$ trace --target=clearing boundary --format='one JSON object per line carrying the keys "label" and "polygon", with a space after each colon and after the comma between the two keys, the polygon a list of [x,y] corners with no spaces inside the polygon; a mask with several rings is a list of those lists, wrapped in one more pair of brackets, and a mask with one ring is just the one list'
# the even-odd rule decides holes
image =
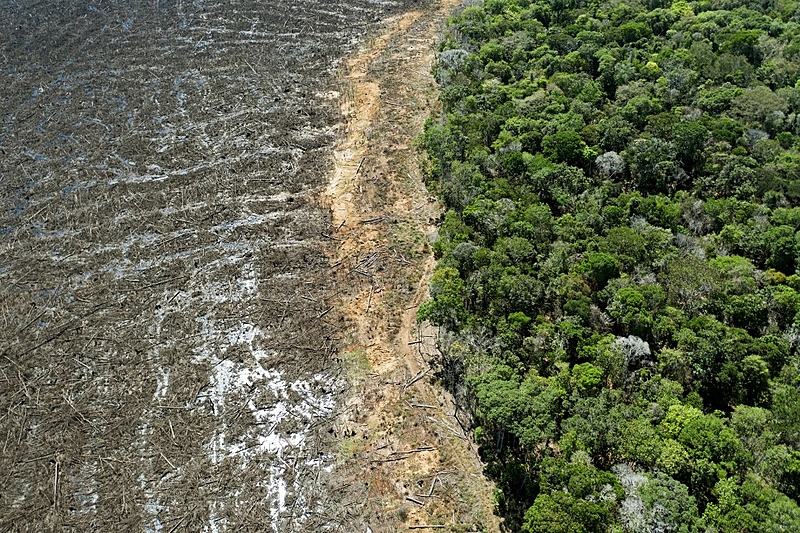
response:
{"label": "clearing boundary", "polygon": [[353,501],[347,512],[355,531],[390,532],[407,530],[500,531],[499,519],[491,513],[491,485],[482,474],[482,466],[471,438],[456,418],[452,398],[430,380],[428,362],[435,352],[435,330],[416,326],[416,307],[426,298],[428,282],[435,263],[429,244],[434,238],[441,207],[422,182],[415,140],[437,103],[437,88],[430,69],[434,56],[433,46],[444,19],[459,2],[444,0],[388,20],[385,32],[373,40],[365,50],[348,60],[344,68],[346,93],[341,99],[346,132],[335,152],[335,165],[324,201],[332,209],[332,237],[338,246],[331,265],[342,297],[336,304],[350,324],[341,355],[353,387],[335,429],[340,446],[337,470],[348,490],[343,502]]}

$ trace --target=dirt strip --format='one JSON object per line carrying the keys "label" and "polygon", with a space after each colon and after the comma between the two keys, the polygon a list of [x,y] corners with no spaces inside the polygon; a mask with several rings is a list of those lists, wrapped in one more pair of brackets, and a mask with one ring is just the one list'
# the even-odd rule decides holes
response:
{"label": "dirt strip", "polygon": [[435,352],[435,330],[418,327],[415,321],[416,308],[427,296],[427,285],[435,263],[430,246],[441,211],[437,201],[427,191],[420,177],[420,156],[413,143],[437,102],[436,86],[431,74],[435,43],[447,14],[457,7],[458,1],[444,0],[388,20],[385,33],[374,39],[365,50],[349,60],[344,70],[346,92],[341,99],[347,132],[335,152],[335,165],[324,201],[332,208],[331,239],[336,239],[337,251],[331,265],[343,297],[335,305],[351,323],[340,356],[354,387],[335,428],[340,444],[337,471],[348,491],[344,502],[352,531],[388,532],[424,529],[427,525],[443,531],[499,531],[500,524],[491,507],[492,485],[481,475],[482,467],[471,437],[458,420],[450,396],[431,380],[428,363]]}

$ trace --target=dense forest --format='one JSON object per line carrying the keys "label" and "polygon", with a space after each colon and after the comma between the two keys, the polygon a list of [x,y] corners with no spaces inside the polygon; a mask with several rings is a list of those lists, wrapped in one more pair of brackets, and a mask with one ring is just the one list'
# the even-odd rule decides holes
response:
{"label": "dense forest", "polygon": [[441,327],[440,376],[471,419],[488,475],[497,483],[496,504],[509,530],[530,533],[633,532],[800,532],[800,247],[800,3],[794,0],[488,0],[463,8],[450,20],[434,71],[441,88],[442,113],[428,120],[420,142],[429,155],[425,175],[446,206],[435,251],[439,262],[419,317]]}

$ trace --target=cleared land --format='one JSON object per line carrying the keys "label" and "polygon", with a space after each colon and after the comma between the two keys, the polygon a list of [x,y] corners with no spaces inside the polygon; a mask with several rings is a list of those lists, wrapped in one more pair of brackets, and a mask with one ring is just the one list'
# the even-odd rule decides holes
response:
{"label": "cleared land", "polygon": [[431,74],[434,44],[446,16],[458,3],[446,0],[388,19],[385,31],[343,65],[349,90],[341,111],[347,121],[344,137],[335,150],[335,165],[326,197],[332,208],[335,245],[332,269],[342,290],[335,302],[352,324],[343,338],[342,360],[351,389],[333,428],[340,440],[337,469],[350,531],[386,532],[438,530],[459,532],[498,531],[500,526],[490,504],[492,487],[484,477],[464,411],[458,413],[450,397],[431,381],[433,371],[429,365],[436,355],[436,329],[416,327],[416,307],[425,299],[434,262],[429,244],[435,238],[440,211],[436,198],[430,196],[421,180],[419,154],[413,146],[423,124],[437,104],[437,90]]}
{"label": "cleared land", "polygon": [[73,530],[218,531],[309,531],[342,528],[348,519],[328,484],[338,439],[331,425],[346,384],[335,355],[346,325],[333,303],[341,293],[330,270],[330,213],[315,201],[327,182],[341,117],[336,92],[345,92],[339,64],[384,17],[404,9],[401,3],[359,1],[347,2],[77,2],[2,2],[0,117],[0,389],[0,529],[11,531]]}

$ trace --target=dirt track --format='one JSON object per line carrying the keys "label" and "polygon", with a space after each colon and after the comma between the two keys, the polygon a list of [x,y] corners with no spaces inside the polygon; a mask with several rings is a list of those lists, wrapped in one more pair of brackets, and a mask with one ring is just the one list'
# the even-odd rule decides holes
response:
{"label": "dirt track", "polygon": [[427,295],[427,285],[434,263],[429,243],[434,239],[440,211],[436,199],[429,196],[421,180],[419,154],[413,145],[436,102],[436,87],[431,74],[433,47],[446,16],[459,2],[445,0],[427,8],[408,12],[387,21],[387,28],[371,45],[345,62],[350,97],[344,101],[343,114],[347,120],[346,134],[335,152],[335,166],[326,197],[332,208],[336,255],[332,266],[343,289],[337,303],[352,323],[342,357],[353,388],[334,429],[341,440],[337,475],[344,477],[347,499],[353,502],[348,515],[353,531],[394,532],[430,526],[447,531],[499,531],[499,523],[490,506],[492,488],[481,474],[481,466],[469,432],[457,417],[451,399],[431,379],[429,364],[435,353],[435,331],[415,325],[416,308]]}

